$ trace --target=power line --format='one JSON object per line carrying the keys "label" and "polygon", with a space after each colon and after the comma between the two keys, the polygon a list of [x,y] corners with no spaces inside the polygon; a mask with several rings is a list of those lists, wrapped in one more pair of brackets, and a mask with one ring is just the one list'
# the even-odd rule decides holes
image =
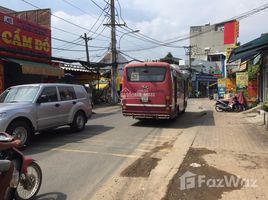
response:
{"label": "power line", "polygon": [[[98,33],[97,32],[101,26],[106,17],[104,17],[102,21],[99,25],[95,31],[92,31],[93,29],[100,19],[103,13],[103,10],[90,29],[88,33],[93,32],[90,36],[92,38],[94,34],[97,34],[97,36],[93,38],[95,39],[100,36],[101,36],[103,31],[102,31]],[[66,3],[72,7],[73,7],[79,10],[83,13],[91,16],[90,14],[79,7],[73,4],[66,0],[62,0]],[[68,48],[66,47],[70,48],[74,46],[75,45],[65,45],[65,44],[60,46],[57,48],[63,47]],[[79,37],[78,39],[80,40],[80,35],[77,37]],[[107,3],[106,6],[104,7],[107,7]],[[75,42],[77,40],[76,38]],[[108,8],[103,8],[106,9]]]}
{"label": "power line", "polygon": [[125,55],[125,56],[130,58],[134,60],[134,61],[145,62],[143,61],[142,61],[131,56],[121,51],[119,52],[124,55]]}
{"label": "power line", "polygon": [[[140,49],[136,49],[128,50],[128,52],[133,51],[142,51],[159,47],[159,46],[163,46],[177,48],[183,48],[179,46],[169,45],[171,44],[179,42],[195,37],[199,36],[201,34],[207,33],[205,32],[197,34],[189,36],[189,34],[180,36],[178,37],[166,40],[166,42],[162,42],[153,38],[152,38],[140,33],[136,33],[136,35],[139,35],[141,40],[143,41],[147,41],[156,44],[156,45],[146,48]],[[238,19],[236,20],[241,20],[259,12],[263,10],[268,8],[268,4],[265,4],[261,6],[252,10],[235,17],[230,19],[230,20],[228,21]],[[133,35],[131,35],[129,36],[138,39],[140,39]],[[126,26],[126,28],[127,28],[132,31],[134,30]],[[125,30],[125,27],[121,27],[121,28]],[[212,31],[211,29],[210,31]],[[183,38],[180,38],[181,37]]]}
{"label": "power line", "polygon": [[[155,48],[162,46],[166,46],[170,44],[179,42],[187,40],[191,38],[197,37],[198,36],[212,31],[212,29],[206,31],[192,35],[186,34],[188,35],[183,35],[182,38],[176,38],[178,37],[172,39],[166,40],[169,42],[165,42],[164,45],[162,44],[157,45],[146,48],[140,49],[124,50],[127,52],[142,51]],[[264,10],[268,8],[268,4],[265,4],[257,8],[255,8],[251,10],[241,14],[242,15],[237,16],[225,21],[226,22],[227,21],[238,20],[242,20]],[[215,24],[219,24],[221,23],[217,23]],[[224,22],[220,22],[223,23],[225,23]],[[131,28],[130,30],[132,30]]]}
{"label": "power line", "polygon": [[[89,33],[91,32],[94,33],[90,36],[91,38],[94,34],[98,34],[97,32],[101,24],[102,26],[102,23],[100,23],[100,24],[96,30],[94,31],[92,31],[93,29],[96,25],[102,16],[102,15],[107,8],[108,8],[107,5],[107,3],[104,7],[104,8],[100,14],[99,15],[95,22],[89,30],[88,34]],[[69,5],[79,10],[85,14],[92,16],[90,15],[92,14],[90,14],[79,7],[71,3],[67,0],[61,0],[63,1]],[[105,16],[103,19],[104,22],[105,18]]]}
{"label": "power line", "polygon": [[[93,0],[90,0],[91,2],[101,10],[107,14],[109,16],[111,16],[111,14],[104,9],[98,4]],[[105,1],[108,5],[109,3]]]}
{"label": "power line", "polygon": [[79,35],[65,30],[63,29],[58,28],[53,26],[51,26],[51,28],[64,32],[75,36],[79,36]]}
{"label": "power line", "polygon": [[[63,21],[79,28],[85,30],[89,32],[93,32],[88,29],[72,22],[65,19],[56,15],[51,13],[51,16],[53,16]],[[25,0],[21,0],[21,1],[38,9],[42,9],[41,8]],[[108,38],[110,38],[104,35],[101,35],[103,37]]]}
{"label": "power line", "polygon": [[[97,34],[94,38],[91,39],[97,40],[96,39],[99,35],[103,33],[106,28],[106,26],[104,26],[102,30],[101,30],[99,34],[98,32],[98,36]],[[60,46],[57,48],[63,47],[68,48],[66,47],[71,48],[75,45],[67,44],[68,45],[65,44]],[[81,40],[80,35],[78,39],[75,40]],[[93,46],[88,46],[91,47],[95,47]],[[66,42],[69,43],[71,42]],[[85,46],[84,44],[83,46]]]}
{"label": "power line", "polygon": [[[71,42],[64,40],[53,37],[51,37],[52,39],[63,42],[76,45],[85,47],[85,45],[83,44]],[[97,48],[102,49],[107,47],[97,46],[89,45],[89,47],[93,48]]]}
{"label": "power line", "polygon": [[248,17],[264,10],[268,8],[268,3],[267,3],[265,4],[264,4],[261,6],[253,9],[249,11],[237,16],[230,19],[231,20],[235,20],[233,19],[240,20],[244,19]]}
{"label": "power line", "polygon": [[[61,0],[63,1],[72,7],[75,8],[85,14],[88,15],[88,12],[85,11],[79,7],[73,4],[66,0]],[[92,17],[94,18],[95,17],[91,16]]]}
{"label": "power line", "polygon": [[125,23],[126,25],[126,23],[123,18],[122,15],[122,10],[121,5],[119,0],[116,0],[119,7],[119,15],[120,17],[124,24]]}

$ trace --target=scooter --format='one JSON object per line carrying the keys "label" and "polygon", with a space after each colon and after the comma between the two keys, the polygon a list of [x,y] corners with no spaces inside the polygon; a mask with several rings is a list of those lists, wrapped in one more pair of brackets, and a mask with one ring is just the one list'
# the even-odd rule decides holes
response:
{"label": "scooter", "polygon": [[229,112],[239,112],[244,110],[244,106],[239,103],[237,99],[237,97],[234,97],[230,100],[232,101],[224,100],[217,100],[216,104],[215,105],[215,110],[218,112],[224,112],[222,111]]}
{"label": "scooter", "polygon": [[[5,200],[17,199],[18,200],[31,200],[35,198],[40,188],[42,181],[42,172],[40,166],[33,159],[29,157],[25,157],[21,151],[16,148],[11,148],[11,149],[0,152],[0,159],[4,160],[5,159],[12,161],[14,165],[14,170],[12,179],[10,183],[10,187],[7,189],[6,193]],[[6,133],[0,132],[0,142],[9,142],[13,140],[13,137],[12,137]]]}

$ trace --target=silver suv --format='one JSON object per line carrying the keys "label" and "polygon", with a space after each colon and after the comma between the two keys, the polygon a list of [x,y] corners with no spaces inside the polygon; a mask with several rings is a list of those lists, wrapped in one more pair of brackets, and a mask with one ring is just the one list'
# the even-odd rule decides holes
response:
{"label": "silver suv", "polygon": [[8,88],[0,96],[0,131],[8,132],[8,133],[21,139],[23,144],[29,144],[32,135],[36,132],[61,126],[66,125],[70,125],[73,131],[79,131],[83,130],[88,119],[91,117],[92,111],[91,103],[88,94],[83,86],[70,84],[42,84],[36,84],[20,85]]}

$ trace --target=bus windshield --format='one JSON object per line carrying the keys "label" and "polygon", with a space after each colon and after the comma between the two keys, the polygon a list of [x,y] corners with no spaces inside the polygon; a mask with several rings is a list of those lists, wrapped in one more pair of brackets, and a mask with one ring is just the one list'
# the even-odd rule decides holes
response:
{"label": "bus windshield", "polygon": [[165,80],[166,68],[162,67],[130,67],[132,68],[127,68],[127,80],[130,82],[161,82]]}

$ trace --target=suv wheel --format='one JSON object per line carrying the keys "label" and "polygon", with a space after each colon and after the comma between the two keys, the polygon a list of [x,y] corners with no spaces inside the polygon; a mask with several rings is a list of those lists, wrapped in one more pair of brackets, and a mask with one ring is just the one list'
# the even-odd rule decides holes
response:
{"label": "suv wheel", "polygon": [[84,129],[86,121],[85,122],[85,117],[83,112],[80,111],[76,113],[74,117],[73,121],[71,125],[71,128],[72,130],[78,132],[76,131],[80,131]]}
{"label": "suv wheel", "polygon": [[9,125],[7,129],[7,133],[8,133],[13,136],[21,140],[22,145],[29,145],[32,134],[32,132],[31,128],[27,122],[23,121],[14,121]]}

